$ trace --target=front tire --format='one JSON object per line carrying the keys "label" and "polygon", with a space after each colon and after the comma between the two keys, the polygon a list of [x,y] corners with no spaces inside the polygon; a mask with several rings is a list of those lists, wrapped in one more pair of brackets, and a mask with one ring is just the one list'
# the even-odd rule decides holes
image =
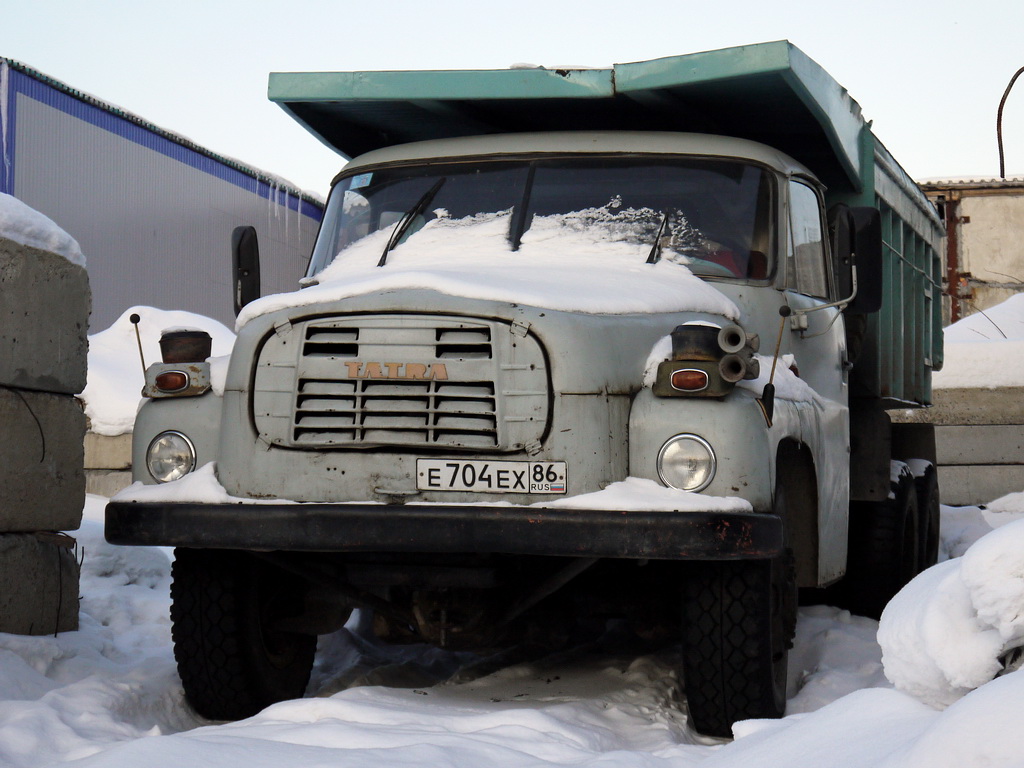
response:
{"label": "front tire", "polygon": [[799,483],[807,481],[796,466],[781,468],[775,489],[774,510],[785,526],[787,546],[782,554],[769,560],[710,562],[695,565],[684,586],[684,684],[692,725],[702,734],[730,738],[734,721],[755,718],[778,718],[784,715],[787,697],[788,652],[795,634],[797,603],[795,554],[788,544],[790,502],[787,495],[800,490]]}
{"label": "front tire", "polygon": [[178,549],[172,569],[171,612],[174,653],[187,699],[198,714],[212,720],[235,720],[252,716],[272,703],[302,696],[309,680],[316,648],[316,636],[274,630],[274,620],[283,617],[293,605],[301,584],[244,553],[235,551]]}
{"label": "front tire", "polygon": [[699,565],[686,583],[684,610],[685,623],[683,644],[685,689],[693,726],[702,734],[723,737],[731,737],[733,723],[747,718],[782,718],[786,706],[788,655],[795,625],[795,570],[791,553],[768,561],[717,562]]}

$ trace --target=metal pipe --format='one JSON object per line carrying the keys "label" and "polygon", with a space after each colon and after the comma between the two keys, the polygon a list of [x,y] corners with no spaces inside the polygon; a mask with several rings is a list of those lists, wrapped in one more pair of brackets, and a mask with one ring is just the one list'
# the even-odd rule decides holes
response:
{"label": "metal pipe", "polygon": [[581,558],[573,560],[570,564],[556,572],[541,584],[532,592],[509,607],[498,623],[498,627],[505,625],[578,576],[598,562],[600,558]]}
{"label": "metal pipe", "polygon": [[1000,101],[997,113],[997,138],[999,157],[1000,178],[1006,179],[1005,170],[1002,131],[1002,118],[1004,106],[1010,91],[1018,78],[1024,71],[1024,67],[1021,67],[1012,77],[1008,84]]}
{"label": "metal pipe", "polygon": [[376,612],[402,622],[411,627],[415,624],[412,616],[397,606],[381,598],[343,583],[306,565],[270,552],[251,551],[251,555],[314,584],[332,590],[350,602],[352,606],[370,608]]}

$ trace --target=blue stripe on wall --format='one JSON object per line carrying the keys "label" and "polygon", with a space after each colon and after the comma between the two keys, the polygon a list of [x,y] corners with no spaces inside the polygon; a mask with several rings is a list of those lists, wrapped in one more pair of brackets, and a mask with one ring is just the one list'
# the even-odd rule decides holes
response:
{"label": "blue stripe on wall", "polygon": [[318,221],[323,217],[319,207],[279,187],[273,186],[112,113],[75,98],[12,68],[8,68],[9,81],[5,156],[9,159],[0,178],[0,191],[13,195],[14,165],[14,140],[16,120],[16,97],[19,93],[76,118],[185,164],[190,167],[225,181],[270,201]]}

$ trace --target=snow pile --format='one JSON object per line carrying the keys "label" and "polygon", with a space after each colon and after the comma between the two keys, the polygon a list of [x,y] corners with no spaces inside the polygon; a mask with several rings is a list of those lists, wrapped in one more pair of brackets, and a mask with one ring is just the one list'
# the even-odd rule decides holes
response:
{"label": "snow pile", "polygon": [[[795,373],[796,363],[794,354],[785,354],[780,356],[776,365],[772,382],[775,389],[775,397],[780,401],[823,403],[822,397],[804,380]],[[773,357],[759,354],[755,356],[759,364],[759,374],[757,378],[737,382],[737,386],[750,390],[760,397],[772,374]]]}
{"label": "snow pile", "polygon": [[82,560],[80,630],[52,637],[27,637],[0,633],[0,764],[8,768],[27,768],[81,758],[96,753],[111,743],[196,727],[201,721],[186,708],[170,649],[170,625],[167,610],[171,568],[167,555],[155,548],[117,548],[103,541],[102,520],[106,498],[88,496],[82,526],[75,534]]}
{"label": "snow pile", "polygon": [[879,635],[886,675],[900,689],[935,707],[945,707],[993,679],[1002,667],[1000,655],[1024,644],[1024,521],[1018,520],[989,533],[969,548],[963,557],[938,564],[916,577],[890,602],[881,618]]}
{"label": "snow pile", "polygon": [[1013,522],[1024,519],[1024,493],[1009,494],[983,506],[948,507],[942,505],[940,513],[941,519],[940,561],[963,556],[970,546],[991,531]]}
{"label": "snow pile", "polygon": [[85,267],[86,262],[79,245],[75,240],[50,219],[11,195],[0,193],[0,238],[5,238],[23,245],[54,253],[63,257],[75,264]]}
{"label": "snow pile", "polygon": [[668,511],[714,511],[743,512],[752,511],[752,507],[747,500],[736,497],[717,497],[669,488],[648,479],[629,477],[622,481],[614,482],[601,491],[560,499],[535,503],[531,506],[554,508],[592,509],[596,510],[645,511],[657,510]]}
{"label": "snow pile", "polygon": [[665,259],[655,264],[646,264],[651,247],[608,237],[605,226],[581,230],[560,220],[543,223],[536,221],[524,235],[520,249],[513,252],[508,241],[509,211],[455,219],[440,214],[389,252],[385,267],[376,266],[392,233],[391,227],[372,233],[348,247],[341,256],[316,277],[319,284],[294,293],[270,295],[245,306],[237,318],[236,329],[255,317],[284,308],[338,300],[358,295],[402,289],[429,289],[448,295],[528,305],[556,310],[615,314],[692,311],[713,313],[734,320],[740,315],[734,303],[682,265]]}
{"label": "snow pile", "polygon": [[145,381],[134,326],[129,319],[133,313],[141,317],[138,327],[147,366],[160,361],[159,338],[164,330],[185,327],[204,330],[212,336],[211,375],[215,388],[222,392],[227,360],[231,350],[235,337],[229,329],[217,321],[190,312],[161,310],[137,305],[127,310],[107,329],[89,337],[87,386],[81,395],[92,431],[102,435],[115,435],[131,433],[138,408],[142,400],[141,393]]}
{"label": "snow pile", "polygon": [[979,768],[983,766],[1021,766],[1024,753],[1024,731],[1019,724],[1020,707],[1024,705],[1024,675],[1008,675],[977,690],[941,713],[901,692],[879,688],[864,688],[812,713],[773,721],[749,721],[737,725],[737,740],[699,764],[708,768],[745,768],[749,766],[786,766],[790,768],[924,768]]}
{"label": "snow pile", "polygon": [[191,502],[212,504],[227,503],[280,504],[296,504],[294,501],[279,499],[248,499],[231,496],[220,483],[216,473],[216,462],[210,462],[174,481],[156,485],[147,485],[137,481],[122,490],[113,498],[117,501],[126,501],[149,502],[155,501],[172,502]]}
{"label": "snow pile", "polygon": [[933,374],[933,388],[941,389],[988,387],[1024,386],[1024,294],[1017,294],[991,309],[973,314],[944,329],[944,369]]}
{"label": "snow pile", "polygon": [[[613,483],[603,490],[562,499],[547,500],[534,503],[531,507],[635,511],[705,511],[712,510],[742,512],[753,511],[750,502],[737,497],[715,497],[665,487],[651,480],[631,477],[625,480]],[[251,499],[232,496],[220,483],[216,474],[216,462],[211,462],[177,480],[158,485],[146,485],[138,481],[119,492],[114,498],[117,502],[195,502],[215,504],[221,503],[292,504],[297,502],[280,499]],[[475,506],[511,507],[509,502],[479,502]],[[361,505],[382,503],[374,501],[356,501],[351,503]]]}
{"label": "snow pile", "polygon": [[788,664],[790,697],[786,710],[788,716],[797,716],[816,711],[845,696],[865,688],[889,688],[881,661],[881,652],[876,643],[878,623],[868,618],[852,615],[848,611],[826,606],[801,607],[794,647],[791,651]]}

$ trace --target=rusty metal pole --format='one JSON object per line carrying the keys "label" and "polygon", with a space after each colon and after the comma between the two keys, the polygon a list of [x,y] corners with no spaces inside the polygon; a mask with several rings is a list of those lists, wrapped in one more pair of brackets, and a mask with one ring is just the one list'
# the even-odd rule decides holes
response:
{"label": "rusty metal pole", "polygon": [[946,199],[944,208],[946,233],[946,267],[947,291],[950,298],[950,325],[960,319],[959,280],[959,253],[958,226],[960,222],[960,199],[949,192]]}

